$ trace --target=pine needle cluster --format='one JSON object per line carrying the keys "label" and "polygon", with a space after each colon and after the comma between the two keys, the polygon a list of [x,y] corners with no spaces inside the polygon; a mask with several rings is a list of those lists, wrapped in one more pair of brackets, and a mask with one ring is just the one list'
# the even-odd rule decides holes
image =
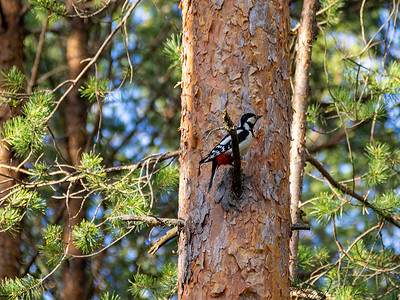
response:
{"label": "pine needle cluster", "polygon": [[182,70],[182,35],[181,33],[177,34],[173,34],[170,38],[168,38],[164,44],[164,49],[163,51],[164,55],[170,59],[170,62],[169,69],[177,69],[181,75]]}
{"label": "pine needle cluster", "polygon": [[16,279],[6,278],[0,286],[0,297],[4,297],[6,299],[13,300],[17,299],[32,300],[37,300],[42,299],[42,295],[44,290],[43,286],[40,280],[36,279],[29,275],[22,278],[14,278]]}
{"label": "pine needle cluster", "polygon": [[35,91],[28,99],[22,108],[21,115],[18,115],[4,122],[2,135],[3,137],[2,142],[5,142],[9,144],[18,156],[23,156],[27,154],[31,155],[41,150],[43,146],[43,141],[45,136],[46,120],[54,105],[53,94],[47,91]]}
{"label": "pine needle cluster", "polygon": [[163,265],[162,269],[160,270],[160,274],[156,277],[144,274],[140,274],[134,275],[134,280],[130,281],[131,285],[130,291],[132,295],[136,298],[140,298],[145,295],[147,299],[164,300],[170,299],[176,294],[177,290],[177,266],[169,263]]}

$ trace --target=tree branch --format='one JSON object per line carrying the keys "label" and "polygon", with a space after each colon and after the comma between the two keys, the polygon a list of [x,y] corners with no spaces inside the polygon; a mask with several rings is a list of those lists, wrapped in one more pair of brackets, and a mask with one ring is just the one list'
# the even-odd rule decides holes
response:
{"label": "tree branch", "polygon": [[382,217],[387,221],[400,229],[400,221],[395,219],[394,217],[390,215],[385,213],[377,208],[372,204],[363,196],[355,192],[351,189],[335,180],[318,160],[311,156],[312,155],[306,154],[306,161],[313,165],[328,182],[335,188],[359,201],[369,208]]}
{"label": "tree branch", "polygon": [[161,162],[168,159],[176,157],[180,154],[180,150],[175,150],[177,151],[170,152],[163,154],[154,154],[146,157],[139,161],[137,164],[120,166],[116,167],[111,167],[104,170],[106,173],[122,171],[123,170],[134,170],[139,168],[143,166],[147,160],[152,159],[155,161]]}
{"label": "tree branch", "polygon": [[148,252],[149,254],[154,255],[158,249],[169,241],[179,235],[179,231],[184,225],[184,221],[179,219],[165,218],[158,218],[154,216],[149,216],[127,215],[122,216],[118,216],[109,218],[110,219],[119,219],[125,221],[133,221],[144,222],[150,224],[154,226],[165,227],[174,227],[169,230],[166,234],[156,241],[156,243],[152,246]]}
{"label": "tree branch", "polygon": [[118,216],[109,218],[110,220],[113,219],[117,219],[125,221],[135,221],[147,223],[154,226],[165,227],[171,227],[178,226],[183,227],[184,225],[184,221],[179,219],[165,218],[158,218],[154,216],[148,216],[150,215],[145,216],[131,215],[125,215],[121,216]]}
{"label": "tree branch", "polygon": [[158,240],[156,242],[150,249],[148,252],[149,254],[154,255],[158,249],[169,241],[176,237],[179,233],[179,230],[178,225],[170,230],[163,236]]}
{"label": "tree branch", "polygon": [[62,65],[44,74],[39,78],[37,79],[36,84],[38,84],[38,85],[44,82],[44,81],[58,73],[63,72],[68,70],[68,67],[66,65]]}
{"label": "tree branch", "polygon": [[[75,182],[84,179],[86,175],[81,173],[77,171],[70,173],[60,168],[67,168],[76,169],[72,166],[66,165],[58,165],[61,171],[56,171],[49,174],[51,176],[65,174],[65,176],[59,179],[50,181],[38,182],[20,182],[15,186],[21,185],[25,188],[37,188],[46,186],[50,186],[63,183],[70,182]],[[176,157],[180,154],[180,149],[175,151],[163,154],[156,154],[150,155],[144,158],[137,163],[136,164],[119,166],[117,167],[112,167],[104,169],[104,173],[110,173],[124,171],[133,171],[140,168],[145,165],[150,166],[154,164],[159,163],[168,159]],[[12,170],[26,174],[31,176],[35,176],[36,174],[29,171],[21,168],[17,168],[12,166],[0,164],[0,168],[4,168],[8,170]],[[2,176],[7,176],[7,174],[0,174]],[[148,160],[152,160],[151,162],[147,162]],[[14,186],[10,188],[11,190]]]}
{"label": "tree branch", "polygon": [[[324,149],[327,149],[335,146],[341,142],[344,137],[345,139],[346,133],[344,130],[337,133],[328,139],[328,140],[321,144],[314,145],[308,148],[308,152],[310,153],[314,153]],[[363,122],[359,122],[357,123],[352,125],[347,128],[347,133],[353,131],[363,124]]]}
{"label": "tree branch", "polygon": [[292,231],[307,230],[311,230],[311,228],[309,224],[303,223],[294,223],[296,224],[291,224],[291,229]]}
{"label": "tree branch", "polygon": [[242,176],[241,163],[238,137],[235,125],[230,118],[226,110],[224,110],[223,117],[225,124],[225,128],[229,133],[231,137],[234,172],[233,173],[233,190],[238,199],[241,195],[242,191]]}

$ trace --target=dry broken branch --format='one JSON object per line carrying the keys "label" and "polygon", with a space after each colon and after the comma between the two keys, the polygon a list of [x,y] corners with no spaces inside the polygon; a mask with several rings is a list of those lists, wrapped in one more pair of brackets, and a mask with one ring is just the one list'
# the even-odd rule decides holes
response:
{"label": "dry broken branch", "polygon": [[120,216],[112,217],[109,219],[117,219],[125,221],[131,221],[144,222],[155,226],[166,227],[183,226],[184,224],[183,220],[178,219],[166,218],[160,218],[153,216],[148,216],[128,215],[123,215],[125,216]]}
{"label": "dry broken branch", "polygon": [[158,249],[169,241],[176,237],[179,233],[179,230],[178,225],[170,230],[162,237],[158,240],[156,242],[150,249],[148,252],[149,254],[154,255]]}

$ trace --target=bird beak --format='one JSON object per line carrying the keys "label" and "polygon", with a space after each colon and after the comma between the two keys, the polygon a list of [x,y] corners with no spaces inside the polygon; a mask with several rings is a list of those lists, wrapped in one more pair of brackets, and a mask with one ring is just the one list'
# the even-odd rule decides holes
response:
{"label": "bird beak", "polygon": [[262,116],[263,115],[258,115],[257,117],[256,115],[256,120],[260,119]]}

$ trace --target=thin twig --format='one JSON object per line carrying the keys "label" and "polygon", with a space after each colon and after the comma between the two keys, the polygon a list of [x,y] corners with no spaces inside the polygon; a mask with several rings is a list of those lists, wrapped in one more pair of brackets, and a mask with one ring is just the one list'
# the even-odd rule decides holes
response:
{"label": "thin twig", "polygon": [[35,84],[38,72],[40,62],[44,44],[45,40],[45,37],[47,30],[51,13],[49,9],[44,25],[41,32],[40,36],[36,53],[35,59],[32,70],[30,79],[28,84],[27,91],[28,94],[32,92],[33,87]]}

